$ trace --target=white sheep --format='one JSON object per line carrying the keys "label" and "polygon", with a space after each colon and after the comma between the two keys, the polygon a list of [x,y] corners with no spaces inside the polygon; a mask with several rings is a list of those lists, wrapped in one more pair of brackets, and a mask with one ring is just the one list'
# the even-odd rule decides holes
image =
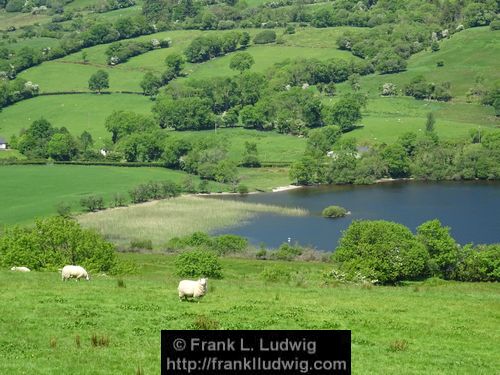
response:
{"label": "white sheep", "polygon": [[30,272],[30,269],[26,267],[17,267],[15,266],[11,268],[11,271],[26,272]]}
{"label": "white sheep", "polygon": [[179,297],[180,301],[189,297],[195,298],[199,299],[205,295],[207,291],[207,279],[202,278],[196,281],[190,280],[184,280],[180,281],[178,288]]}
{"label": "white sheep", "polygon": [[71,278],[75,278],[77,282],[80,278],[85,278],[86,280],[90,280],[90,278],[87,272],[84,268],[80,266],[70,265],[66,265],[66,266],[61,269],[60,268],[62,279],[62,281],[65,281]]}

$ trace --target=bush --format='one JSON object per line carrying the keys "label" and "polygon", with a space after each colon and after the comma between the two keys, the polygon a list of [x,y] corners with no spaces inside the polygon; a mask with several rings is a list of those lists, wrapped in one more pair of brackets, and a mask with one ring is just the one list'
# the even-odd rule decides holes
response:
{"label": "bush", "polygon": [[441,276],[445,278],[449,278],[457,262],[458,254],[458,245],[449,233],[450,228],[442,226],[439,220],[435,219],[424,223],[417,228],[417,238],[425,247],[430,256],[430,260],[429,263],[431,272],[433,276]]}
{"label": "bush", "polygon": [[247,186],[242,184],[239,184],[237,188],[238,193],[242,195],[248,194],[249,192],[249,190]]}
{"label": "bush", "polygon": [[134,250],[138,250],[143,249],[151,250],[153,249],[153,245],[151,240],[141,239],[135,239],[130,241],[130,248]]}
{"label": "bush", "polygon": [[381,221],[354,221],[344,233],[336,250],[332,255],[332,259],[341,271],[347,274],[353,274],[357,272],[371,280],[377,280],[382,283],[392,283],[403,280],[420,278],[425,274],[429,256],[424,246],[418,241],[407,227],[397,223],[380,220]]}
{"label": "bush", "polygon": [[224,255],[229,253],[233,253],[242,252],[248,247],[248,240],[240,236],[229,234],[223,235],[216,237],[215,236],[213,248],[219,255]]}
{"label": "bush", "polygon": [[283,243],[276,251],[271,254],[272,258],[280,260],[284,260],[289,261],[301,255],[303,250],[300,246],[291,246],[291,245],[287,243]]}
{"label": "bush", "polygon": [[347,212],[348,211],[344,208],[339,206],[335,206],[333,205],[325,208],[322,212],[322,216],[328,218],[337,218],[346,216]]}
{"label": "bush", "polygon": [[264,30],[256,35],[253,40],[255,44],[261,44],[274,43],[276,40],[276,35],[275,31],[271,30]]}
{"label": "bush", "polygon": [[54,271],[68,264],[77,264],[85,267],[88,271],[111,272],[116,270],[117,262],[113,245],[105,240],[98,234],[90,230],[82,229],[76,221],[59,216],[37,221],[34,228],[22,228],[18,227],[8,228],[0,238],[0,265],[5,266],[22,265],[34,270],[49,270]]}
{"label": "bush", "polygon": [[494,31],[500,30],[500,19],[497,19],[493,20],[490,24],[490,28],[493,32]]}
{"label": "bush", "polygon": [[71,215],[71,205],[65,202],[61,202],[56,206],[56,210],[59,216],[66,218],[69,218]]}
{"label": "bush", "polygon": [[291,274],[290,270],[284,267],[276,265],[272,265],[264,268],[260,275],[263,280],[267,282],[288,282],[291,278]]}
{"label": "bush", "polygon": [[183,237],[173,237],[167,244],[167,248],[171,250],[182,250],[192,248],[201,249],[215,252],[220,255],[225,255],[229,253],[242,252],[248,247],[248,242],[245,238],[235,235],[231,235],[231,234],[212,237],[205,233],[201,232],[196,232],[191,235]]}
{"label": "bush", "polygon": [[460,251],[459,257],[460,259],[452,276],[452,279],[463,281],[471,281],[496,282],[500,281],[500,244],[494,244],[492,245],[480,245],[474,248],[470,245],[463,247]]}
{"label": "bush", "polygon": [[217,256],[213,253],[205,250],[195,250],[182,253],[178,255],[175,261],[176,275],[183,277],[190,277],[195,278],[206,277],[218,279],[222,278],[222,267]]}
{"label": "bush", "polygon": [[169,181],[163,181],[161,182],[150,182],[146,184],[142,184],[133,189],[129,192],[131,199],[133,203],[140,203],[145,202],[156,199],[164,199],[178,196],[181,192],[180,186],[173,182]]}
{"label": "bush", "polygon": [[104,201],[102,197],[92,196],[87,196],[89,197],[85,197],[80,200],[80,205],[85,209],[90,212],[93,212],[101,210],[105,209],[104,208]]}
{"label": "bush", "polygon": [[442,60],[440,60],[436,62],[437,67],[443,67],[444,65],[444,61]]}

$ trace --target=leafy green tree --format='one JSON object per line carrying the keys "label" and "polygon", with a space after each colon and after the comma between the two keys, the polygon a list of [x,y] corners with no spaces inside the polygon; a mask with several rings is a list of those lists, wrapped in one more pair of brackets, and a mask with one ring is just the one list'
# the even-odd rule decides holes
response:
{"label": "leafy green tree", "polygon": [[158,94],[159,90],[159,89],[162,85],[162,80],[154,74],[150,72],[147,72],[140,83],[140,85],[143,91],[144,95],[151,96],[149,97],[154,97]]}
{"label": "leafy green tree", "polygon": [[243,155],[243,159],[241,165],[245,166],[246,167],[260,167],[261,164],[258,157],[257,143],[255,142],[251,142],[245,141],[245,150]]}
{"label": "leafy green tree", "polygon": [[150,132],[158,128],[153,119],[149,116],[129,111],[123,111],[113,111],[112,114],[107,117],[105,121],[105,126],[106,130],[112,133],[112,142],[117,143],[122,138],[135,132]]}
{"label": "leafy green tree", "polygon": [[81,265],[91,272],[113,272],[118,267],[114,246],[105,240],[96,231],[82,229],[76,221],[59,216],[36,221],[34,228],[24,228],[18,227],[8,228],[0,236],[0,264],[4,267],[19,263],[33,270],[49,270],[54,271],[68,264],[77,264]]}
{"label": "leafy green tree", "polygon": [[241,75],[245,70],[249,70],[254,63],[254,61],[253,56],[246,52],[241,52],[236,54],[231,58],[230,65],[229,65],[231,69],[239,71]]}
{"label": "leafy green tree", "polygon": [[308,132],[306,151],[312,155],[317,155],[324,156],[327,152],[332,150],[334,143],[339,139],[341,135],[340,128],[336,126],[330,125],[331,126],[320,127],[322,128],[313,129]]}
{"label": "leafy green tree", "polygon": [[230,160],[225,159],[219,162],[216,166],[214,173],[215,180],[222,183],[227,183],[234,184],[238,182],[238,172],[236,163]]}
{"label": "leafy green tree", "polygon": [[172,128],[178,130],[198,130],[214,128],[215,120],[215,116],[212,112],[208,100],[197,97],[192,97],[180,98],[175,100],[168,96],[164,96],[158,99],[153,107],[153,112],[162,128]]}
{"label": "leafy green tree", "polygon": [[349,131],[355,128],[357,122],[362,119],[361,110],[362,104],[355,98],[351,96],[342,97],[342,98],[330,108],[328,114],[329,122],[335,125],[338,125],[343,132]]}
{"label": "leafy green tree", "polygon": [[52,136],[51,140],[47,143],[47,151],[50,157],[56,160],[61,161],[68,161],[73,159],[77,155],[78,151],[78,147],[77,143],[73,137],[68,133],[57,133]]}
{"label": "leafy green tree", "polygon": [[157,132],[151,133],[135,133],[127,136],[120,140],[117,150],[122,152],[128,162],[151,162],[159,160],[162,155],[164,150],[163,139],[162,135]]}
{"label": "leafy green tree", "polygon": [[104,89],[109,88],[109,75],[106,71],[102,70],[99,70],[91,76],[88,83],[89,90],[99,93]]}
{"label": "leafy green tree", "polygon": [[18,143],[19,151],[30,158],[45,158],[48,156],[47,147],[48,142],[49,142],[56,130],[52,126],[50,122],[43,118],[34,121],[26,131],[21,136]]}
{"label": "leafy green tree", "polygon": [[383,160],[387,163],[388,172],[391,177],[396,178],[408,177],[410,172],[410,160],[407,155],[406,151],[402,145],[398,144],[393,144],[384,148],[381,152],[381,156]]}
{"label": "leafy green tree", "polygon": [[449,233],[450,228],[442,226],[441,222],[436,219],[424,223],[417,228],[417,238],[425,247],[430,255],[430,266],[431,270],[435,275],[450,278],[451,275],[457,263],[458,257],[458,245]]}
{"label": "leafy green tree", "polygon": [[244,30],[241,34],[240,38],[240,42],[241,48],[245,49],[246,48],[248,47],[250,43],[251,37],[249,33],[245,31]]}
{"label": "leafy green tree", "polygon": [[165,63],[167,67],[171,68],[175,76],[178,76],[181,72],[185,64],[185,60],[183,56],[179,54],[174,53],[169,55],[165,58]]}
{"label": "leafy green tree", "polygon": [[359,273],[364,276],[382,283],[393,283],[404,280],[416,279],[425,275],[428,260],[429,256],[425,248],[415,237],[407,227],[397,223],[380,220],[378,221],[354,221],[344,233],[336,250],[332,255],[332,260],[339,266],[341,270],[349,274]]}
{"label": "leafy green tree", "polygon": [[87,131],[83,131],[81,135],[78,138],[78,140],[81,146],[82,151],[86,151],[93,146],[94,142],[91,134]]}

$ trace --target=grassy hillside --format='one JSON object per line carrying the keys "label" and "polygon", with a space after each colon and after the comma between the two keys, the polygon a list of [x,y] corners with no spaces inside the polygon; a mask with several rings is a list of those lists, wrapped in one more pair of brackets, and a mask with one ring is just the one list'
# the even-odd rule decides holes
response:
{"label": "grassy hillside", "polygon": [[[440,50],[434,53],[429,50],[420,52],[409,59],[407,70],[401,73],[386,75],[373,75],[361,78],[361,86],[363,90],[367,90],[372,94],[379,94],[379,87],[386,82],[395,83],[400,90],[404,84],[409,83],[412,78],[418,75],[422,75],[432,82],[451,82],[451,90],[454,100],[464,101],[466,92],[474,85],[476,77],[480,75],[484,78],[487,85],[492,85],[500,82],[500,72],[498,68],[498,56],[500,56],[500,31],[491,31],[489,27],[482,27],[469,29],[455,34],[450,38],[440,42]],[[437,67],[437,61],[444,61],[444,67]]]}
{"label": "grassy hillside", "polygon": [[[320,274],[331,267],[323,263],[282,262],[229,259],[222,259],[224,276],[223,280],[209,280],[209,292],[200,303],[179,303],[176,289],[179,279],[174,275],[173,256],[129,254],[121,258],[136,261],[140,266],[139,274],[122,278],[126,287],[118,288],[116,278],[97,275],[89,282],[61,282],[59,274],[48,272],[15,273],[5,270],[0,271],[0,284],[17,286],[5,289],[0,296],[2,311],[0,331],[6,333],[0,337],[0,372],[11,374],[35,372],[39,374],[53,374],[56,369],[63,369],[68,373],[117,374],[132,374],[141,366],[146,374],[157,374],[160,370],[160,329],[200,329],[199,321],[208,319],[223,329],[352,329],[352,369],[354,374],[493,374],[500,366],[498,355],[500,338],[498,334],[499,284],[489,283],[422,282],[399,287],[377,287],[365,288],[358,286],[321,287]],[[260,275],[264,267],[282,267],[292,276],[289,282],[266,283]],[[109,346],[91,347],[92,334],[109,337]],[[80,337],[80,348],[76,344],[76,336]]]}
{"label": "grassy hillside", "polygon": [[80,135],[85,129],[91,133],[97,146],[102,146],[102,138],[109,138],[109,134],[104,127],[105,118],[114,110],[133,110],[137,113],[149,114],[152,102],[146,97],[140,95],[122,94],[103,95],[89,94],[79,94],[77,95],[61,95],[41,96],[28,100],[19,102],[2,110],[0,114],[0,134],[4,137],[9,138],[14,134],[18,135],[22,128],[28,128],[33,121],[41,117],[48,119],[54,126],[59,127],[65,126],[74,135]]}
{"label": "grassy hillside", "polygon": [[[161,168],[92,167],[84,166],[49,165],[46,166],[0,166],[2,181],[0,185],[0,204],[3,208],[0,214],[0,227],[6,224],[29,223],[35,218],[55,214],[57,204],[64,202],[71,205],[73,211],[80,210],[80,199],[85,196],[92,195],[103,196],[108,206],[114,193],[120,193],[128,197],[128,191],[139,184],[151,181],[161,181],[168,180],[180,183],[188,174]],[[210,183],[214,188],[221,185]],[[198,179],[193,177],[196,183]]]}

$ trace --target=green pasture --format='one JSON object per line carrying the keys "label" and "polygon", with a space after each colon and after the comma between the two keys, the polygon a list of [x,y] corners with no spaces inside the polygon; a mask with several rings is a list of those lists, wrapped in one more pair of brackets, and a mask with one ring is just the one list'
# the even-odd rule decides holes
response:
{"label": "green pasture", "polygon": [[17,28],[24,26],[31,25],[37,23],[46,23],[51,20],[51,16],[46,14],[32,15],[31,13],[7,12],[2,8],[0,11],[0,30],[6,30],[8,27],[13,26]]}
{"label": "green pasture", "polygon": [[[187,174],[182,172],[159,168],[148,168],[89,166],[54,165],[19,166],[0,166],[1,183],[0,188],[0,204],[3,208],[0,214],[0,227],[6,224],[29,223],[35,218],[55,214],[57,206],[61,201],[71,205],[72,211],[81,211],[80,200],[83,196],[95,195],[104,197],[105,202],[108,207],[115,192],[126,196],[128,201],[128,191],[139,184],[151,181],[163,181],[168,180],[181,183]],[[217,184],[213,183],[210,185],[215,189]],[[195,183],[200,180],[193,176]]]}
{"label": "green pasture", "polygon": [[20,130],[29,127],[34,120],[44,117],[51,122],[53,126],[60,127],[64,126],[75,136],[80,135],[85,129],[91,133],[97,146],[102,145],[103,139],[110,137],[104,126],[105,119],[114,110],[132,110],[136,112],[146,114],[150,113],[151,101],[146,97],[140,95],[126,94],[74,94],[72,95],[58,95],[42,96],[19,102],[2,110],[0,114],[0,135],[8,139],[14,134],[18,135]]}
{"label": "green pasture", "polygon": [[[398,89],[409,83],[412,78],[422,74],[429,82],[451,82],[451,90],[454,100],[464,101],[466,92],[474,85],[477,76],[483,76],[485,85],[490,86],[500,82],[500,71],[498,67],[498,58],[500,54],[500,31],[491,31],[489,27],[481,27],[468,29],[453,35],[448,39],[441,41],[439,51],[433,53],[429,50],[423,51],[411,57],[406,71],[401,73],[386,75],[372,75],[361,78],[361,84],[362,90],[367,90],[374,94],[379,94],[380,88],[385,82],[395,83]],[[444,61],[444,67],[437,67],[437,61]]]}
{"label": "green pasture", "polygon": [[451,139],[466,138],[471,129],[492,129],[499,123],[495,118],[493,108],[475,104],[456,103],[452,102],[448,103],[431,101],[418,100],[408,97],[370,98],[366,109],[363,113],[363,119],[359,122],[364,126],[344,135],[346,137],[355,137],[359,143],[378,143],[382,142],[391,143],[404,133],[410,131],[421,134],[425,131],[426,117],[427,113],[433,112],[436,120],[435,131],[441,139]]}
{"label": "green pasture", "polygon": [[20,73],[19,77],[23,78],[39,85],[41,93],[81,92],[91,92],[88,88],[88,83],[90,76],[100,69],[107,71],[109,75],[109,88],[105,91],[126,91],[143,92],[139,85],[145,73],[137,70],[130,70],[122,66],[111,67],[104,65],[100,65],[77,63],[65,62],[58,60],[45,62],[38,66],[29,69]]}
{"label": "green pasture", "polygon": [[[179,302],[176,289],[180,278],[175,275],[174,256],[145,254],[122,254],[119,258],[137,262],[139,269],[138,274],[120,277],[126,287],[118,287],[117,278],[94,273],[90,282],[62,282],[57,272],[14,273],[8,270],[0,270],[0,284],[7,286],[0,296],[2,311],[0,322],[0,372],[7,374],[37,373],[41,375],[58,373],[85,374],[133,374],[142,369],[144,374],[158,374],[160,370],[160,331],[172,329],[203,329],[208,325],[222,329],[322,329],[347,329],[352,331],[352,370],[354,374],[495,374],[500,366],[500,338],[498,329],[500,302],[500,291],[498,283],[472,283],[424,281],[396,287],[345,285],[323,286],[320,274],[332,267],[327,263],[285,262],[222,258],[224,279],[208,281],[208,293],[199,303]],[[278,267],[290,273],[290,281],[267,282],[260,276],[265,267]],[[93,347],[91,343],[92,335],[109,338],[109,345]]]}
{"label": "green pasture", "polygon": [[220,137],[227,140],[228,148],[228,155],[230,159],[239,162],[242,160],[245,147],[245,142],[253,142],[257,143],[258,157],[261,162],[292,162],[299,158],[304,152],[306,143],[306,139],[290,135],[283,135],[276,132],[267,132],[238,128],[222,128],[216,130],[197,131],[169,132],[169,136],[177,138],[185,138],[193,140],[201,139],[210,136]]}

